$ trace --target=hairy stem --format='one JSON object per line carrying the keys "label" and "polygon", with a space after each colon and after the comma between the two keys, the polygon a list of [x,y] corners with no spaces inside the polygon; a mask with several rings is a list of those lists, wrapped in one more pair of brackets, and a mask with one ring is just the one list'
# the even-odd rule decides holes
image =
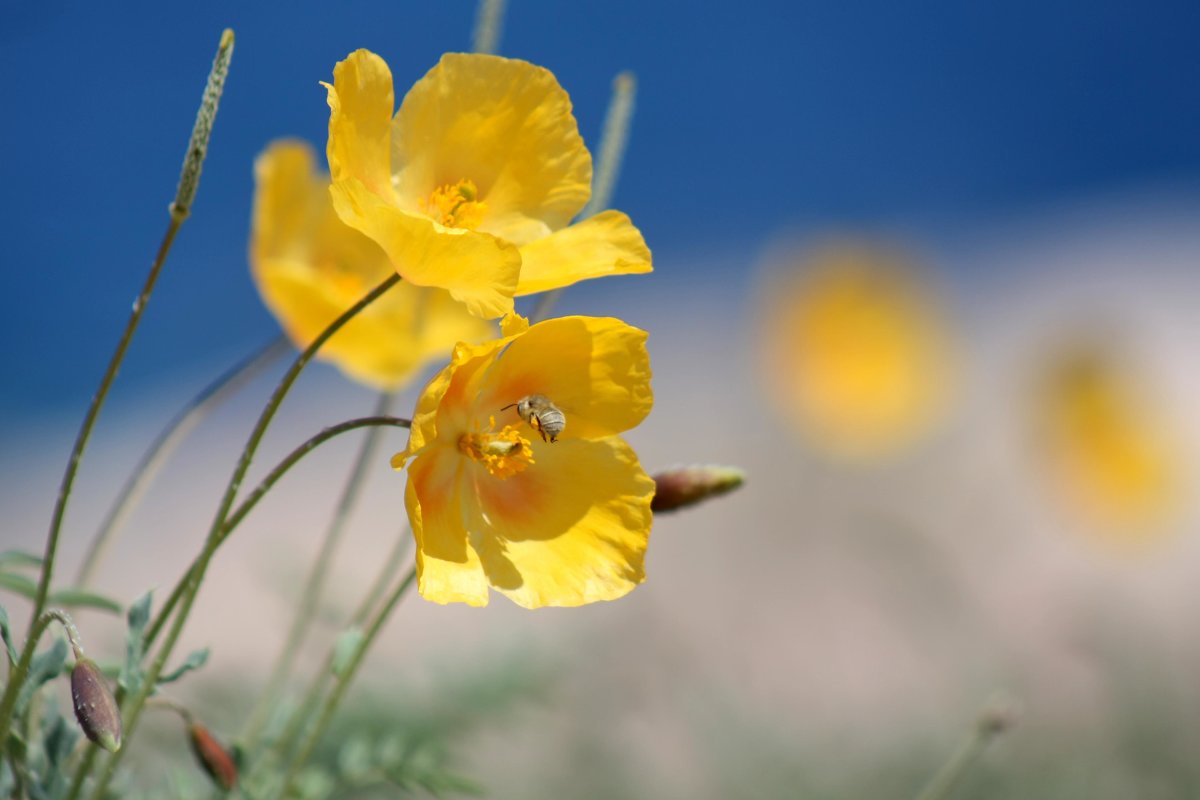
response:
{"label": "hairy stem", "polygon": [[[333,516],[326,530],[319,549],[299,594],[299,602],[283,646],[272,669],[264,691],[260,695],[245,725],[242,740],[243,747],[249,751],[255,746],[270,711],[274,707],[290,676],[297,656],[309,633],[323,594],[327,575],[349,518],[361,494],[368,466],[373,460],[383,432],[381,427],[372,427],[366,434],[350,472]],[[376,416],[386,416],[394,402],[392,393],[381,393],[375,412]]]}
{"label": "hairy stem", "polygon": [[[195,565],[186,576],[172,624],[137,693],[132,696],[127,704],[124,727],[127,739],[132,739],[143,705],[151,692],[184,627],[212,557],[225,537],[224,532],[234,501],[264,434],[283,400],[302,371],[325,342],[361,311],[400,281],[399,274],[393,274],[337,318],[301,353],[285,374],[262,412],[245,446],[229,481],[205,540],[205,545]],[[129,748],[123,748],[109,757],[91,795],[94,800],[102,800],[123,754]]]}

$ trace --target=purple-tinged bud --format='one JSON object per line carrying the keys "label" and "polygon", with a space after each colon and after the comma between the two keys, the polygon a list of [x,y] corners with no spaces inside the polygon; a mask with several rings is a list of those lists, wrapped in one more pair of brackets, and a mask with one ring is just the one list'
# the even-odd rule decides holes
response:
{"label": "purple-tinged bud", "polygon": [[650,507],[654,513],[673,511],[734,490],[744,484],[745,474],[740,468],[710,465],[694,465],[668,469],[654,476],[656,491]]}
{"label": "purple-tinged bud", "polygon": [[121,747],[122,723],[120,711],[99,667],[92,660],[85,658],[77,662],[72,672],[71,679],[72,696],[76,717],[85,734],[89,739],[110,752],[115,752]]}
{"label": "purple-tinged bud", "polygon": [[193,722],[188,725],[188,735],[192,749],[204,770],[223,791],[228,792],[236,785],[238,777],[238,768],[232,756],[208,730],[201,724]]}

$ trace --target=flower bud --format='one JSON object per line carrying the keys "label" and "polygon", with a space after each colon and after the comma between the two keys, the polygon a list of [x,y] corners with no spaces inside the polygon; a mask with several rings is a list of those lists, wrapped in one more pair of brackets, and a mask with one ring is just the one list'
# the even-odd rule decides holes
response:
{"label": "flower bud", "polygon": [[115,699],[108,687],[101,671],[94,661],[84,658],[77,662],[72,672],[71,679],[72,696],[76,717],[86,736],[92,741],[111,752],[116,752],[120,747],[122,731],[121,715]]}
{"label": "flower bud", "polygon": [[193,722],[188,725],[188,735],[192,749],[204,770],[222,790],[228,792],[234,787],[238,778],[238,768],[232,756],[208,730],[201,724]]}
{"label": "flower bud", "polygon": [[654,476],[656,491],[651,504],[652,511],[656,513],[671,511],[695,504],[705,499],[727,493],[741,486],[746,478],[744,472],[738,468],[712,465],[695,465],[668,469]]}

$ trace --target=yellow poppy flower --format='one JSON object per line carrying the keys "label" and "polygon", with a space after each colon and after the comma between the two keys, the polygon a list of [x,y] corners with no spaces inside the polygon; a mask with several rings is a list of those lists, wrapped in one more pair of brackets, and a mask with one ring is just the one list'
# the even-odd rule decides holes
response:
{"label": "yellow poppy flower", "polygon": [[523,61],[482,54],[448,54],[408,92],[394,117],[393,79],[385,62],[376,54],[360,49],[335,66],[333,86],[326,84],[331,111],[328,146],[335,208],[342,220],[380,244],[401,276],[412,284],[445,288],[476,315],[492,318],[512,311],[512,297],[541,292],[604,275],[650,272],[652,257],[639,231],[624,213],[608,210],[569,226],[590,197],[592,159],[579,134],[569,98],[550,71]]}
{"label": "yellow poppy flower", "polygon": [[[642,469],[634,452],[618,434],[639,424],[651,409],[650,370],[644,332],[610,318],[568,317],[547,321],[480,346],[458,345],[450,364],[429,383],[417,403],[407,449],[392,459],[397,470],[408,462],[406,503],[417,546],[418,587],[426,600],[486,605],[490,586],[523,607],[572,606],[621,597],[644,579],[644,555],[652,520],[650,505],[656,484]],[[509,406],[531,395],[543,395],[565,416],[565,425],[555,438]]]}
{"label": "yellow poppy flower", "polygon": [[[274,142],[255,162],[256,185],[250,247],[251,272],[264,301],[297,347],[304,348],[343,312],[393,272],[386,255],[370,239],[343,224],[331,208],[328,177],[316,171],[312,149],[301,141]],[[494,326],[470,314],[444,290],[415,287],[401,282],[350,321],[321,348],[317,357],[333,362],[352,378],[376,388],[393,390],[405,385],[428,361],[446,357],[457,341],[479,341],[494,334]]]}
{"label": "yellow poppy flower", "polygon": [[864,461],[889,456],[925,433],[944,411],[950,388],[950,338],[936,306],[910,270],[888,253],[853,245],[822,249],[801,263],[798,272],[772,291],[764,317],[764,372],[772,398],[808,441],[835,457]]}
{"label": "yellow poppy flower", "polygon": [[1158,536],[1176,517],[1181,501],[1183,460],[1176,441],[1163,426],[1163,418],[1129,370],[1112,352],[1093,343],[1060,349],[1049,361],[1033,399],[1039,462],[1048,472],[1051,489],[1080,523],[1117,541],[1134,542]]}

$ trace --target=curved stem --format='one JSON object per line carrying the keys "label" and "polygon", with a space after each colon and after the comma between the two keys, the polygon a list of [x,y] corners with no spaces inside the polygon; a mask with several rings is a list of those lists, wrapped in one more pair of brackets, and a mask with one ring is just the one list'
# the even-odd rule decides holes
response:
{"label": "curved stem", "polygon": [[[358,428],[387,426],[408,428],[411,423],[408,419],[386,416],[353,419],[324,429],[294,449],[269,472],[228,517],[219,533],[214,547],[220,545],[263,497],[298,461],[325,441]],[[189,567],[145,633],[143,646],[147,649],[152,645],[176,606],[185,593],[194,573],[200,568],[202,553]]]}
{"label": "curved stem", "polygon": [[114,540],[158,473],[182,441],[216,408],[286,350],[289,345],[285,337],[280,336],[241,361],[214,380],[189,401],[162,430],[148,448],[128,478],[90,544],[75,579],[75,585],[80,588],[86,588]]}
{"label": "curved stem", "polygon": [[[52,609],[45,612],[35,619],[29,631],[25,647],[20,659],[10,674],[8,686],[12,687],[22,685],[28,676],[37,643],[52,621],[58,621],[66,628],[71,646],[77,659],[83,657],[83,650],[79,640],[78,630],[68,616],[60,610]],[[5,752],[8,752],[9,733],[18,693],[12,692],[9,700],[10,693],[6,692],[4,705],[0,708],[0,734],[3,738]]]}
{"label": "curved stem", "polygon": [[[272,669],[264,691],[259,696],[243,728],[242,746],[250,751],[255,745],[267,720],[269,710],[273,708],[290,676],[298,653],[305,642],[324,592],[326,578],[347,523],[361,493],[368,466],[372,461],[381,438],[382,428],[374,427],[366,433],[322,542],[299,595],[299,603],[281,650]],[[393,394],[384,392],[380,395],[375,412],[377,416],[387,415],[395,399]]]}
{"label": "curved stem", "polygon": [[283,781],[283,788],[279,795],[286,798],[295,779],[308,760],[338,705],[356,674],[368,650],[390,615],[416,579],[415,566],[398,585],[385,604],[378,612],[356,648],[342,674],[337,677],[337,683],[322,705],[316,721],[301,745],[299,751],[291,761]]}
{"label": "curved stem", "polygon": [[1012,723],[1012,711],[994,703],[992,707],[986,708],[970,731],[963,737],[959,744],[918,795],[916,800],[946,800],[993,739],[1006,730]]}
{"label": "curved stem", "polygon": [[[283,400],[303,369],[315,355],[322,345],[356,315],[401,280],[398,274],[393,274],[338,317],[300,354],[285,374],[263,410],[246,444],[228,483],[206,538],[204,547],[194,568],[187,574],[173,623],[137,692],[129,701],[124,726],[127,740],[132,739],[143,705],[153,688],[183,629],[211,559],[224,538],[223,534],[234,500],[263,436]],[[102,800],[123,754],[129,748],[123,748],[109,757],[91,795],[94,800]]]}
{"label": "curved stem", "polygon": [[132,311],[78,433],[61,483],[51,521],[39,584],[33,606],[32,619],[36,619],[43,611],[52,577],[58,542],[67,505],[80,462],[99,414],[138,326],[171,247],[183,221],[172,216],[165,234],[141,291],[133,304]]}

